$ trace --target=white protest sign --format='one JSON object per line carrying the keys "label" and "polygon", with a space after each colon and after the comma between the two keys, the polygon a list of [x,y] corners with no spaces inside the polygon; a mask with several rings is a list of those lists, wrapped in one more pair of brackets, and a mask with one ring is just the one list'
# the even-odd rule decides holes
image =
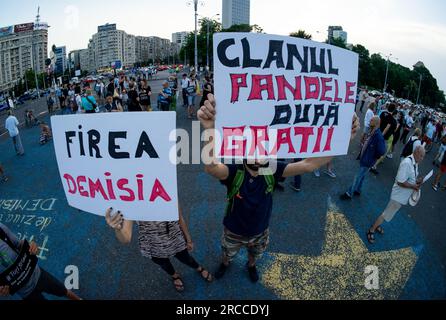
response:
{"label": "white protest sign", "polygon": [[247,33],[219,33],[214,35],[215,87],[215,96],[217,105],[216,128],[220,135],[216,140],[217,158],[303,158],[342,155],[347,154],[350,140],[352,120],[356,101],[358,70],[358,55],[350,51],[322,43],[297,38],[263,34]]}
{"label": "white protest sign", "polygon": [[69,205],[83,211],[103,216],[109,207],[120,210],[127,220],[140,221],[178,221],[177,179],[176,164],[169,159],[169,150],[175,146],[175,141],[170,141],[169,137],[176,129],[176,114],[172,112],[139,112],[137,113],[111,113],[55,116],[51,118],[56,155],[61,179]]}

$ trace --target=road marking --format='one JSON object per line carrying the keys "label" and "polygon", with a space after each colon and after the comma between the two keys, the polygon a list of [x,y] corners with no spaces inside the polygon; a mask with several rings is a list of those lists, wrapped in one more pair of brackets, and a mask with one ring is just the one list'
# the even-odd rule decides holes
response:
{"label": "road marking", "polygon": [[[273,260],[270,265],[265,267],[265,272],[262,280],[265,286],[271,289],[282,299],[295,300],[324,300],[375,299],[398,299],[403,291],[406,284],[418,259],[417,255],[411,247],[392,251],[376,252],[370,252],[344,215],[330,208],[327,217],[327,222],[325,230],[326,239],[320,256],[303,256],[278,253],[272,253]],[[380,270],[386,271],[381,275],[380,284],[381,289],[370,291],[364,285],[364,271],[367,265],[378,266]]]}

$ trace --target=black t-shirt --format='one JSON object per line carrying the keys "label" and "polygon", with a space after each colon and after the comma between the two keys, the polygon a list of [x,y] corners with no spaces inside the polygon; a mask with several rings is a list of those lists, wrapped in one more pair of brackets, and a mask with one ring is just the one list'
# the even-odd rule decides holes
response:
{"label": "black t-shirt", "polygon": [[388,140],[394,133],[397,127],[397,122],[395,118],[387,111],[385,111],[380,115],[381,123],[380,128],[383,133],[389,124],[392,126],[390,128],[384,137],[385,140]]}
{"label": "black t-shirt", "polygon": [[63,90],[62,88],[62,93],[64,97],[68,97],[68,92],[70,91],[66,88],[64,88]]}
{"label": "black t-shirt", "polygon": [[145,89],[141,89],[139,96],[140,102],[140,104],[144,106],[148,106],[152,104],[151,103],[149,93],[151,90],[151,88],[149,87]]}
{"label": "black t-shirt", "polygon": [[118,109],[117,104],[118,103],[114,101],[110,104],[107,103],[104,107],[105,108],[107,112],[117,111]]}
{"label": "black t-shirt", "polygon": [[109,94],[113,94],[114,93],[115,85],[114,87],[114,83],[112,80],[108,85],[107,87],[107,91]]}
{"label": "black t-shirt", "polygon": [[142,111],[137,100],[138,96],[138,94],[136,90],[130,90],[128,93],[128,111],[133,112],[135,112]]}
{"label": "black t-shirt", "polygon": [[441,163],[442,166],[446,166],[446,150],[443,154],[443,157]]}
{"label": "black t-shirt", "polygon": [[[271,193],[266,194],[267,186],[264,176],[252,177],[246,169],[245,176],[239,193],[241,197],[235,197],[232,211],[224,218],[223,225],[231,232],[241,236],[250,237],[262,234],[268,228],[272,211],[272,207],[273,201]],[[227,165],[229,170],[229,175],[227,179],[220,182],[230,190],[238,169],[244,170],[244,165]],[[277,169],[274,175],[275,181],[279,181],[282,177],[287,164],[284,162],[277,162]]]}

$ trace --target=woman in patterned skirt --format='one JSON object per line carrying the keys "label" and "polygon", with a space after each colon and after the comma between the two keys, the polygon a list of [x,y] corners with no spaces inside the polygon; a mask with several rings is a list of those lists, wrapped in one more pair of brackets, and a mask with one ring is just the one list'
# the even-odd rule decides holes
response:
{"label": "woman in patterned skirt", "polygon": [[[151,258],[153,262],[157,264],[167,273],[172,277],[175,288],[178,292],[184,291],[184,283],[180,276],[175,270],[169,258],[174,257],[184,264],[196,270],[206,282],[212,282],[213,278],[210,272],[198,264],[189,252],[193,250],[193,244],[187,226],[180,208],[179,217],[179,221],[169,222],[137,222],[139,234],[139,243],[141,254],[145,257]],[[124,244],[128,244],[131,242],[133,227],[133,221],[125,220],[120,210],[113,214],[113,208],[106,210],[106,221],[109,226],[114,229],[117,239]]]}

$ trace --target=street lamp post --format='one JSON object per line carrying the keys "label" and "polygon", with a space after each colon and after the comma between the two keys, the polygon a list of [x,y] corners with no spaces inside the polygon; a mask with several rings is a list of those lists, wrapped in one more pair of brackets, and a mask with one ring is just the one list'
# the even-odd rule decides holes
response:
{"label": "street lamp post", "polygon": [[210,35],[210,25],[211,21],[213,24],[213,19],[220,16],[220,14],[217,14],[209,18],[201,16],[202,18],[206,19],[207,31],[207,39],[206,43],[207,53],[207,66],[210,67],[210,57],[209,53]]}
{"label": "street lamp post", "polygon": [[198,74],[198,47],[197,32],[198,14],[197,9],[198,11],[198,0],[194,0],[195,23],[194,40],[194,69],[196,74]]}
{"label": "street lamp post", "polygon": [[423,74],[419,74],[420,78],[419,80],[419,84],[417,98],[416,104],[418,105],[419,103],[420,93],[421,89],[422,75]]}
{"label": "street lamp post", "polygon": [[390,58],[392,56],[391,52],[387,57],[386,70],[384,86],[383,93],[385,93],[387,88],[388,74]]}

